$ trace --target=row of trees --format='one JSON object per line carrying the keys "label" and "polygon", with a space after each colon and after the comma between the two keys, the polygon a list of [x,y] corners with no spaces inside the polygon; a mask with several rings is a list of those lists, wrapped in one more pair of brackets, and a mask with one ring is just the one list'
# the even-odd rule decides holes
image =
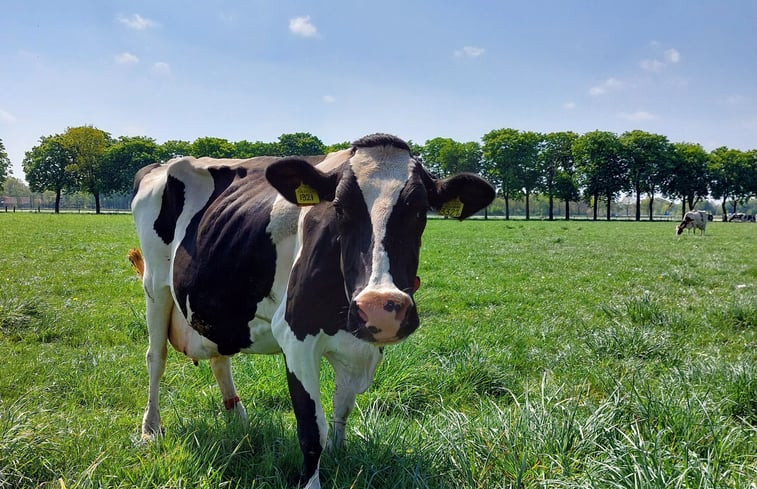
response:
{"label": "row of trees", "polygon": [[139,136],[112,138],[110,134],[91,126],[68,128],[63,134],[41,137],[39,144],[26,153],[22,164],[29,187],[34,192],[51,191],[55,193],[55,213],[59,212],[62,192],[84,191],[93,194],[97,214],[101,212],[101,198],[105,195],[131,192],[135,172],[145,165],[181,156],[208,156],[218,158],[246,158],[263,155],[299,155],[322,154],[337,147],[349,147],[348,143],[327,147],[317,138],[307,133],[284,134],[274,143],[241,141],[233,143],[221,138],[203,137],[192,142],[173,140],[158,145],[153,138]]}
{"label": "row of trees", "polygon": [[635,219],[640,221],[642,196],[647,195],[648,214],[651,221],[655,194],[683,201],[682,213],[710,195],[722,201],[723,214],[727,214],[726,204],[730,199],[734,213],[738,204],[744,204],[757,193],[757,150],[742,151],[720,147],[709,153],[696,143],[670,143],[665,136],[636,130],[617,135],[611,132],[595,131],[581,135],[571,132],[541,133],[511,129],[497,129],[484,134],[481,145],[474,142],[460,143],[450,139],[438,138],[427,141],[419,150],[428,165],[439,174],[444,175],[460,171],[472,171],[482,174],[495,184],[505,202],[505,216],[509,218],[509,206],[512,199],[525,198],[526,220],[530,217],[529,201],[534,194],[541,194],[549,199],[548,219],[554,219],[554,199],[565,202],[565,219],[570,217],[570,203],[583,198],[593,206],[593,219],[597,219],[599,201],[603,200],[607,207],[606,218],[610,219],[610,205],[623,193],[635,196]]}
{"label": "row of trees", "polygon": [[[420,156],[431,171],[442,177],[463,171],[481,174],[495,184],[505,204],[505,217],[510,218],[510,204],[513,199],[525,198],[525,218],[530,218],[530,202],[533,196],[540,195],[549,199],[548,219],[554,219],[555,199],[565,203],[565,218],[570,219],[570,203],[583,199],[591,203],[595,221],[599,202],[605,201],[609,220],[611,204],[623,193],[635,196],[635,218],[640,221],[642,196],[646,195],[651,221],[655,194],[682,200],[682,212],[708,196],[722,200],[723,213],[727,214],[726,204],[730,200],[734,210],[757,193],[757,150],[741,151],[722,147],[708,153],[698,144],[669,142],[666,137],[637,130],[617,135],[611,132],[595,131],[581,135],[571,132],[541,133],[498,128],[484,135],[481,142],[460,142],[447,138],[434,138],[420,145],[409,142],[415,154]],[[35,192],[52,191],[56,194],[55,211],[59,211],[61,194],[65,192],[86,191],[94,196],[96,212],[100,212],[101,195],[130,192],[135,172],[144,165],[184,155],[242,158],[264,155],[301,155],[322,154],[349,147],[349,141],[328,146],[309,133],[282,134],[276,142],[229,141],[221,138],[203,137],[192,142],[173,140],[159,145],[150,137],[121,137],[114,139],[106,132],[91,126],[68,128],[63,134],[41,137],[39,144],[26,153],[23,166],[30,189]],[[0,154],[0,178],[4,177],[2,160],[3,150]]]}

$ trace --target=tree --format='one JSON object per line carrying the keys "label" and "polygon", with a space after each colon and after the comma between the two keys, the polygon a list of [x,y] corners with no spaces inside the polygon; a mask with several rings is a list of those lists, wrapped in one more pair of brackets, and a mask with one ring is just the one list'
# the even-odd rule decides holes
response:
{"label": "tree", "polygon": [[619,137],[628,167],[630,189],[635,195],[635,220],[640,222],[641,212],[641,194],[646,192],[649,197],[649,221],[653,220],[653,210],[654,195],[660,188],[661,178],[669,164],[670,160],[671,145],[665,136],[649,133],[639,130],[634,130],[623,134]]}
{"label": "tree", "polygon": [[711,177],[712,196],[716,198],[722,198],[722,208],[724,217],[728,215],[726,204],[728,198],[732,198],[732,212],[735,213],[738,204],[745,204],[754,193],[753,182],[756,169],[754,163],[750,164],[750,159],[754,161],[749,154],[741,151],[724,147],[720,147],[710,152],[708,167]]}
{"label": "tree", "polygon": [[54,135],[40,138],[40,143],[25,154],[22,164],[31,191],[38,192],[51,191],[55,192],[55,201],[54,208],[56,214],[60,212],[60,205],[62,192],[75,187],[76,183],[75,176],[69,167],[73,161],[73,156],[67,149],[62,135]]}
{"label": "tree", "polygon": [[476,142],[461,143],[448,138],[436,138],[427,141],[420,151],[425,164],[430,171],[439,177],[445,177],[462,172],[477,173],[481,173],[481,146]]}
{"label": "tree", "polygon": [[519,149],[519,155],[518,162],[522,191],[525,196],[525,206],[526,220],[530,219],[530,196],[538,190],[541,177],[540,159],[539,158],[543,141],[543,135],[539,133],[528,131],[520,132],[518,141]]}
{"label": "tree", "polygon": [[298,132],[300,133],[282,134],[278,140],[278,155],[283,156],[288,156],[299,155],[304,156],[325,154],[325,146],[320,139],[308,133]]}
{"label": "tree", "polygon": [[61,138],[66,149],[71,155],[72,161],[68,168],[74,175],[81,190],[94,194],[96,214],[100,214],[100,197],[106,185],[105,154],[107,148],[111,142],[111,138],[109,134],[92,126],[82,126],[67,129]]}
{"label": "tree", "polygon": [[569,202],[579,198],[578,189],[575,178],[575,167],[573,159],[572,144],[579,137],[576,133],[568,131],[549,133],[544,136],[543,146],[540,155],[540,165],[541,171],[540,190],[548,195],[549,203],[548,217],[550,221],[554,219],[554,197],[558,197],[565,201],[565,219],[569,220],[570,216]]}
{"label": "tree", "polygon": [[234,158],[242,158],[244,159],[259,156],[269,156],[278,154],[279,148],[277,143],[267,143],[259,141],[253,142],[242,140],[234,143],[235,150],[234,153]]}
{"label": "tree", "polygon": [[346,142],[336,143],[332,144],[325,147],[324,152],[327,154],[338,151],[351,148],[352,144],[352,143],[345,141]]}
{"label": "tree", "polygon": [[11,166],[11,162],[8,156],[2,140],[0,138],[0,190],[2,190],[4,183],[9,175],[12,174]]}
{"label": "tree", "polygon": [[105,172],[106,176],[104,184],[103,191],[116,193],[129,192],[132,188],[136,171],[145,166],[157,162],[158,158],[157,154],[158,146],[152,138],[140,136],[134,137],[123,136],[107,148],[105,159]]}
{"label": "tree", "polygon": [[674,143],[672,147],[669,177],[664,183],[663,190],[669,197],[682,199],[682,216],[685,215],[687,203],[689,210],[693,209],[697,202],[707,196],[709,183],[708,160],[708,154],[699,144],[687,143]]}
{"label": "tree", "polygon": [[575,160],[581,176],[581,182],[587,194],[593,197],[593,219],[597,221],[597,204],[600,194],[606,198],[606,219],[611,220],[611,204],[615,197],[625,186],[627,179],[627,169],[621,154],[621,146],[617,136],[613,133],[604,131],[592,131],[577,138],[572,147]]}
{"label": "tree", "polygon": [[233,157],[235,150],[234,144],[223,138],[209,137],[201,137],[203,138],[198,138],[191,144],[191,155],[195,157],[228,158]]}
{"label": "tree", "polygon": [[164,162],[174,158],[188,156],[192,155],[192,146],[190,142],[181,140],[169,140],[157,147],[156,156],[159,161]]}
{"label": "tree", "polygon": [[505,201],[505,209],[506,219],[509,219],[509,207],[511,198],[521,192],[526,195],[526,218],[529,218],[529,196],[535,189],[538,178],[537,166],[539,146],[541,135],[531,132],[520,132],[514,129],[500,129],[491,131],[483,136],[483,142],[482,151],[484,160],[483,169],[487,177],[496,182]]}

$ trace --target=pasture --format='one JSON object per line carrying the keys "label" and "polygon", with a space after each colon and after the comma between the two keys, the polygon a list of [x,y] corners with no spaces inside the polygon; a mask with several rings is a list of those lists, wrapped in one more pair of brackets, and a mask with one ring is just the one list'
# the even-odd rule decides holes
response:
{"label": "pasture", "polygon": [[[325,452],[320,469],[324,488],[754,488],[757,468],[757,225],[710,222],[706,236],[674,236],[675,223],[474,221],[431,220],[424,235],[419,274],[424,282],[417,294],[422,327],[404,343],[387,348],[371,390],[360,396],[347,428],[347,449]],[[139,429],[148,391],[144,360],[147,340],[142,289],[124,254],[137,243],[131,216],[0,214],[0,488],[158,488],[286,488],[299,475],[300,455],[281,356],[236,356],[234,362],[235,381],[251,418],[247,427],[226,415],[208,363],[194,364],[171,349],[160,394],[165,435],[153,443],[141,442]],[[330,399],[331,371],[324,361],[324,399]]]}

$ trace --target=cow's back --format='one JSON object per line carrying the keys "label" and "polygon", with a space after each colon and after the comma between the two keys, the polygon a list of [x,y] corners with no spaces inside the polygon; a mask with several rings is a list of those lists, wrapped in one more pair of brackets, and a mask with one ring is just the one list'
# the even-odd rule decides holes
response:
{"label": "cow's back", "polygon": [[[265,180],[264,169],[278,157],[260,157],[247,160],[227,160],[183,158],[160,166],[147,167],[137,174],[132,208],[148,266],[155,268],[152,279],[157,285],[169,285],[178,306],[192,328],[216,344],[220,354],[231,354],[251,346],[249,323],[256,317],[258,306],[264,299],[276,300],[270,297],[276,271],[276,247],[267,229],[271,219],[271,212],[277,193]],[[160,266],[162,258],[169,266]]]}

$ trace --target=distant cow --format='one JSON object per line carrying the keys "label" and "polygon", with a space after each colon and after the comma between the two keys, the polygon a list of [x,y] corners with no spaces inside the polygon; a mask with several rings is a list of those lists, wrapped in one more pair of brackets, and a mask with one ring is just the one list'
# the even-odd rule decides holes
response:
{"label": "distant cow", "polygon": [[[147,305],[149,394],[142,426],[142,435],[149,438],[160,431],[158,392],[166,357],[166,342],[195,361],[208,358],[227,408],[246,418],[246,412],[235,390],[229,357],[239,352],[268,354],[283,352],[299,440],[304,459],[303,481],[309,489],[319,488],[319,460],[327,439],[328,429],[322,406],[319,377],[321,357],[325,356],[335,370],[332,427],[337,445],[344,440],[346,418],[354,406],[356,395],[368,389],[384,347],[410,335],[420,324],[413,294],[421,283],[416,275],[427,212],[432,209],[461,220],[487,206],[494,199],[494,188],[477,176],[465,173],[437,181],[411,153],[407,143],[393,136],[376,134],[358,140],[348,149],[315,159],[263,157],[241,160],[183,158],[141,169],[136,176],[132,210],[144,258],[143,283]],[[141,257],[132,256],[139,270]]]}
{"label": "distant cow", "polygon": [[684,216],[683,220],[676,226],[676,234],[681,235],[684,229],[688,230],[694,229],[694,233],[698,228],[703,236],[704,235],[706,226],[708,219],[706,211],[689,211]]}

